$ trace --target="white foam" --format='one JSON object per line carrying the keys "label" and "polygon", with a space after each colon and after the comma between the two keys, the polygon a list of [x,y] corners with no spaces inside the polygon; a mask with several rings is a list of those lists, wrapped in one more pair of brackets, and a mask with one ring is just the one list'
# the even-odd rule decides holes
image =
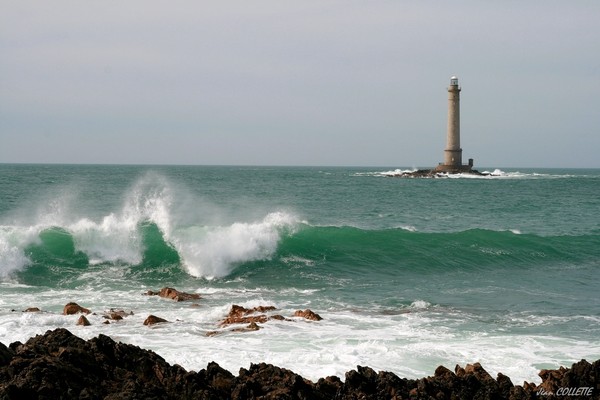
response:
{"label": "white foam", "polygon": [[416,232],[417,230],[418,229],[414,226],[410,225],[400,225],[402,226],[398,226],[398,228],[409,232]]}
{"label": "white foam", "polygon": [[418,170],[415,168],[411,169],[398,169],[386,171],[372,172],[358,172],[353,175],[358,176],[380,176],[384,177],[389,176],[396,176],[408,173],[416,172]]}
{"label": "white foam", "polygon": [[[102,333],[114,339],[156,351],[170,363],[177,363],[189,370],[200,370],[213,360],[236,375],[240,367],[248,368],[251,363],[266,362],[290,369],[311,380],[330,375],[337,375],[343,379],[345,372],[366,364],[376,370],[392,371],[401,377],[416,378],[431,375],[438,365],[451,366],[479,362],[493,375],[502,371],[518,384],[524,380],[539,382],[538,371],[542,368],[565,365],[565,360],[577,360],[600,354],[600,344],[549,335],[523,335],[520,328],[514,332],[480,330],[478,326],[479,317],[456,310],[438,308],[423,300],[415,300],[404,313],[356,312],[347,308],[321,308],[311,303],[316,293],[303,294],[301,290],[278,291],[258,288],[247,290],[217,290],[208,286],[195,291],[204,295],[196,308],[187,303],[177,303],[153,296],[140,296],[141,289],[124,291],[102,289],[97,291],[79,290],[63,290],[9,291],[0,298],[0,336],[5,344],[18,340],[22,341],[56,327],[66,327],[78,336],[88,339]],[[310,307],[324,318],[320,323],[296,318],[291,321],[269,321],[257,332],[236,333],[218,325],[233,304],[246,306],[274,305],[278,308],[274,313],[290,317],[295,310]],[[69,301],[75,301],[97,313],[88,317],[92,325],[84,328],[75,325],[77,316],[61,316],[62,307]],[[112,307],[132,310],[135,314],[105,326],[102,313]],[[153,328],[144,327],[141,323],[151,313],[172,322]],[[507,316],[506,324],[528,327],[528,315]],[[554,323],[566,323],[558,317],[544,319],[550,332]],[[44,310],[40,313],[20,313],[29,306],[39,306]],[[210,331],[220,331],[220,335],[209,337],[205,335]],[[522,318],[522,322],[509,322],[511,318]]]}
{"label": "white foam", "polygon": [[314,266],[315,264],[315,260],[308,259],[303,257],[295,256],[288,256],[290,257],[285,257],[281,258],[281,261],[288,265],[297,266],[297,265],[310,266]]}
{"label": "white foam", "polygon": [[236,264],[243,262],[268,259],[273,255],[282,236],[286,231],[295,227],[298,221],[294,216],[281,212],[269,213],[262,221],[249,223],[238,222],[228,226],[206,227],[192,227],[175,232],[171,239],[179,253],[182,257],[187,270],[193,276],[209,278],[222,277],[228,275]]}
{"label": "white foam", "polygon": [[417,300],[413,302],[412,302],[410,306],[410,308],[415,309],[426,309],[430,307],[431,307],[431,303],[428,302],[423,300]]}
{"label": "white foam", "polygon": [[73,234],[77,249],[84,252],[92,259],[94,263],[122,261],[131,264],[138,264],[141,260],[141,240],[137,232],[138,222],[134,219],[120,217],[114,214],[109,214],[99,223],[87,219],[83,219],[67,227]]}
{"label": "white foam", "polygon": [[[549,179],[564,178],[583,177],[586,175],[556,174],[535,172],[505,171],[501,169],[497,168],[493,170],[484,170],[481,174],[465,173],[454,173],[436,172],[433,176],[441,178],[462,179]],[[370,172],[360,172],[354,173],[354,176],[380,176],[382,177],[399,176],[416,172],[418,168],[408,169],[398,169],[393,170]]]}

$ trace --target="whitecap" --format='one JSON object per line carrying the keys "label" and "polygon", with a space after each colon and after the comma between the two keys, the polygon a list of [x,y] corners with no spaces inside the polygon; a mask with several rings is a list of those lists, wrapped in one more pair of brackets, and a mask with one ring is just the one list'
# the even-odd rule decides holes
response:
{"label": "whitecap", "polygon": [[298,223],[298,219],[293,215],[282,212],[269,213],[262,221],[250,223],[238,222],[228,226],[216,226],[192,227],[174,232],[171,239],[178,251],[188,272],[193,276],[211,279],[228,275],[236,264],[251,261],[270,259],[276,250],[282,235],[292,232]]}

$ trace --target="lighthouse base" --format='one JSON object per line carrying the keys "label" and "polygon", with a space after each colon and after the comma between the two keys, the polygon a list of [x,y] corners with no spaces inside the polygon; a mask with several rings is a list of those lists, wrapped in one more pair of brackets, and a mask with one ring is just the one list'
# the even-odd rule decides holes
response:
{"label": "lighthouse base", "polygon": [[434,168],[435,173],[436,172],[449,173],[467,173],[472,172],[472,165],[455,165],[439,164],[438,166]]}
{"label": "lighthouse base", "polygon": [[453,174],[467,174],[475,176],[487,176],[492,175],[487,172],[483,172],[483,173],[471,168],[467,168],[469,165],[461,166],[464,168],[457,168],[456,166],[452,166],[453,168],[444,169],[443,167],[451,167],[449,166],[440,165],[433,169],[423,169],[412,171],[402,171],[398,173],[388,174],[387,176],[393,177],[406,178],[446,178]]}
{"label": "lighthouse base", "polygon": [[461,164],[447,164],[441,163],[436,167],[434,169],[435,172],[448,173],[469,173],[473,171],[474,159],[470,158],[467,165]]}

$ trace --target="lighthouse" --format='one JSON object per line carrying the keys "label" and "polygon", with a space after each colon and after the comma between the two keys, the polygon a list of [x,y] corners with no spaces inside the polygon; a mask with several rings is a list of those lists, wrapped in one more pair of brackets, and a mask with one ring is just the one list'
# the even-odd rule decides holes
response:
{"label": "lighthouse", "polygon": [[468,165],[462,165],[462,150],[460,146],[460,93],[461,89],[458,83],[458,77],[452,76],[450,80],[450,85],[447,90],[448,92],[448,109],[447,132],[447,144],[444,153],[444,162],[439,164],[435,169],[436,171],[453,173],[458,172],[470,172],[474,162],[470,159]]}

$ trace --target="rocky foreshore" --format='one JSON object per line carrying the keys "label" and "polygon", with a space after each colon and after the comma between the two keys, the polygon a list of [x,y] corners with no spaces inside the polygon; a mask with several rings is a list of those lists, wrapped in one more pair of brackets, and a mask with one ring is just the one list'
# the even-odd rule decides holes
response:
{"label": "rocky foreshore", "polygon": [[25,343],[16,342],[7,347],[0,343],[0,399],[211,399],[304,399],[308,400],[331,399],[514,399],[600,399],[600,360],[590,363],[582,359],[568,368],[562,367],[556,370],[542,370],[539,374],[543,382],[538,385],[526,382],[515,386],[508,377],[499,373],[495,379],[477,363],[454,367],[453,371],[441,366],[436,369],[433,376],[419,379],[400,378],[391,372],[375,372],[372,368],[360,366],[346,373],[344,381],[337,377],[328,377],[312,382],[288,370],[264,363],[251,365],[249,369],[241,368],[237,377],[212,361],[200,372],[187,371],[178,365],[170,365],[156,353],[131,345],[117,342],[104,335],[85,341],[62,327],[30,339]]}

